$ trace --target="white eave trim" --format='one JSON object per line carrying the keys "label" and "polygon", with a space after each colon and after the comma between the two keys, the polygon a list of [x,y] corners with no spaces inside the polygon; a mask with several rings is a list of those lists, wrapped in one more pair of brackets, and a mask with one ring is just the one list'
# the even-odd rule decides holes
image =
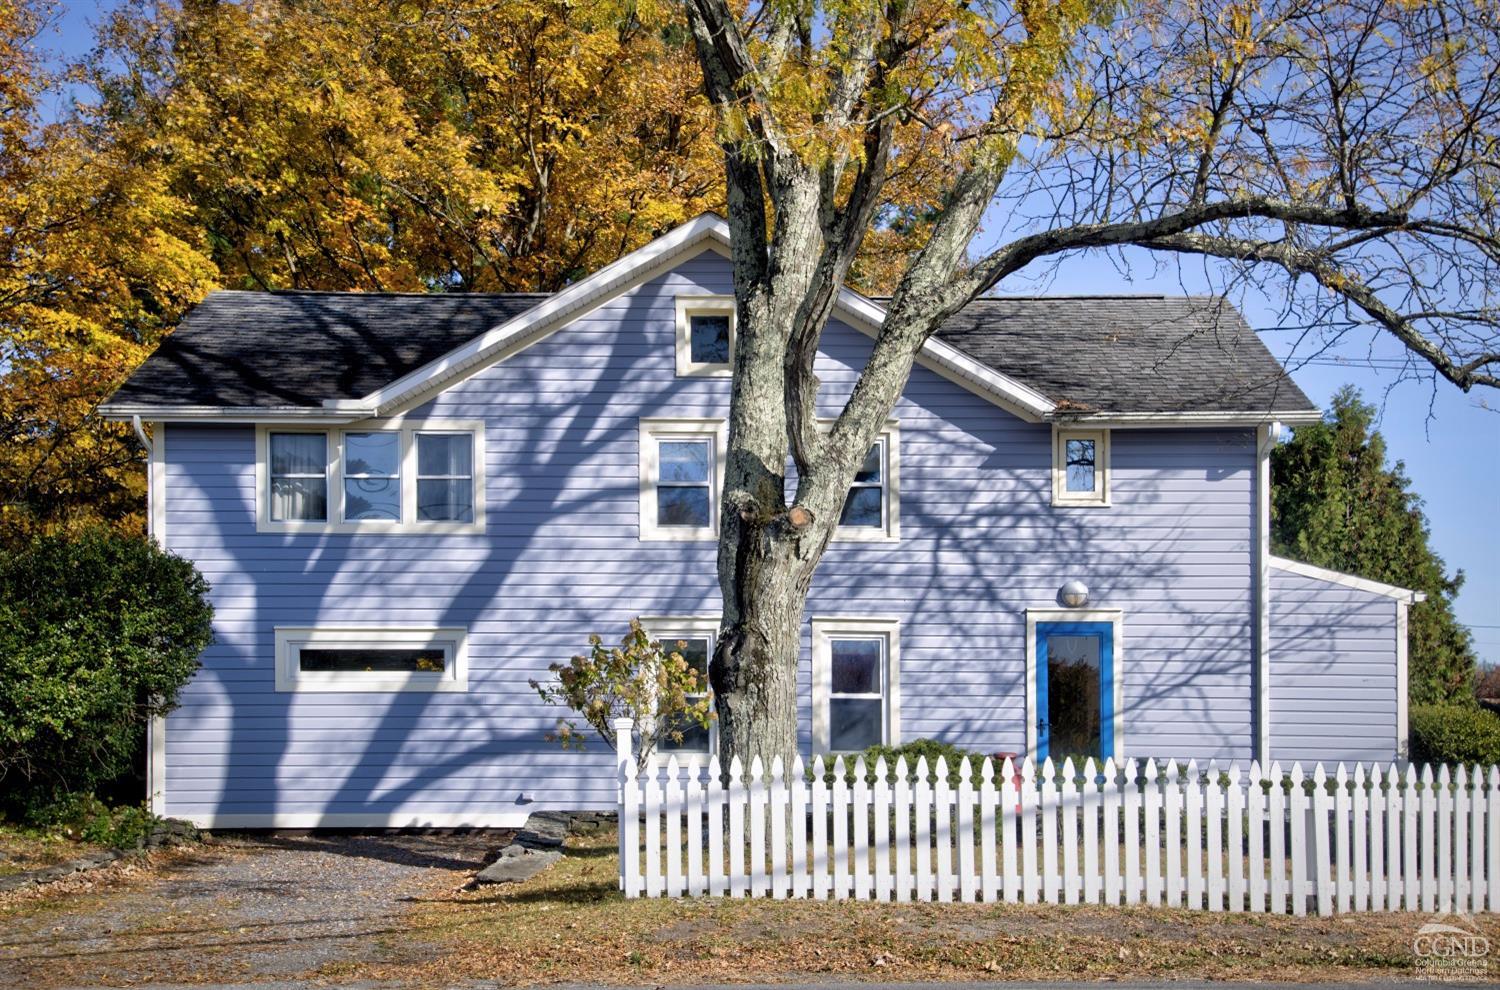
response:
{"label": "white eave trim", "polygon": [[232,407],[177,405],[107,404],[99,407],[100,416],[108,420],[131,421],[138,417],[146,422],[180,422],[211,421],[221,423],[260,423],[295,422],[313,425],[349,423],[372,417],[375,411],[371,406],[340,400],[336,408],[328,407],[272,406]]}
{"label": "white eave trim", "polygon": [[1160,428],[1176,426],[1193,427],[1260,426],[1278,423],[1292,426],[1313,424],[1322,421],[1322,410],[1305,410],[1145,412],[1055,412],[1051,418],[1055,423],[1080,426]]}
{"label": "white eave trim", "polygon": [[1270,566],[1311,579],[1323,581],[1369,593],[1380,595],[1409,604],[1427,600],[1425,593],[1301,562],[1274,556],[1269,557]]}

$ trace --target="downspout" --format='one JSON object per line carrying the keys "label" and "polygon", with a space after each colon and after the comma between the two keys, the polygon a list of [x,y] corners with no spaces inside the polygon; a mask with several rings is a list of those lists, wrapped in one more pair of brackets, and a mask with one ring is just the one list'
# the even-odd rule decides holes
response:
{"label": "downspout", "polygon": [[1256,495],[1253,556],[1254,622],[1252,637],[1255,668],[1254,686],[1255,756],[1265,767],[1271,760],[1270,683],[1270,516],[1271,494],[1270,457],[1281,429],[1280,423],[1274,421],[1257,429]]}
{"label": "downspout", "polygon": [[[132,425],[137,436],[149,457],[153,452],[153,446],[150,439],[144,431],[141,415],[132,415]],[[149,470],[148,472],[148,491],[149,489]]]}

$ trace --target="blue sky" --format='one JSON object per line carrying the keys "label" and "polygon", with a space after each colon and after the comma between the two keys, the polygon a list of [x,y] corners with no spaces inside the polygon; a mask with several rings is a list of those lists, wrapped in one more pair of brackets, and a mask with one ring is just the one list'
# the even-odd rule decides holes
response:
{"label": "blue sky", "polygon": [[[1404,461],[1414,489],[1423,498],[1435,548],[1451,570],[1462,569],[1468,578],[1456,604],[1459,619],[1471,627],[1482,660],[1500,665],[1500,479],[1500,393],[1466,395],[1451,386],[1399,380],[1388,365],[1402,354],[1397,344],[1375,331],[1348,334],[1336,350],[1314,356],[1309,346],[1294,352],[1296,333],[1278,330],[1278,300],[1251,293],[1233,298],[1274,353],[1292,368],[1293,377],[1314,402],[1324,406],[1341,385],[1354,384],[1383,411],[1379,424],[1392,458]],[[1163,271],[1143,252],[1133,256],[1128,277],[1109,260],[1096,255],[1067,259],[1042,288],[1057,293],[1175,293],[1212,291],[1201,270],[1169,264]],[[68,0],[59,4],[58,15],[43,45],[67,57],[85,53],[92,45],[92,27],[116,0]],[[1014,291],[1035,291],[1036,286],[1017,281],[1002,287]]]}

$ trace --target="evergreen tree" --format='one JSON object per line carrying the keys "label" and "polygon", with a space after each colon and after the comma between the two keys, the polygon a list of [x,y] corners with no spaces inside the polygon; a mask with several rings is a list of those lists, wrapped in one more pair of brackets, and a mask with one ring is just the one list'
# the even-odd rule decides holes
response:
{"label": "evergreen tree", "polygon": [[1376,410],[1350,385],[1336,393],[1323,423],[1297,428],[1291,441],[1272,452],[1272,549],[1279,555],[1425,592],[1428,599],[1411,607],[1409,626],[1409,697],[1413,704],[1472,700],[1476,661],[1470,633],[1456,620],[1452,603],[1464,580],[1461,570],[1449,578],[1443,560],[1429,547],[1429,530],[1420,498],[1410,490],[1402,461],[1387,468],[1384,439],[1372,426]]}

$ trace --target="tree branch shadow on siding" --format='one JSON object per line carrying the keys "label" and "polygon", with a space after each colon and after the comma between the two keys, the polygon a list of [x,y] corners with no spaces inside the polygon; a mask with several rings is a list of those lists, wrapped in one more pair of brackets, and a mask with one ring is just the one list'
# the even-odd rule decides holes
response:
{"label": "tree branch shadow on siding", "polygon": [[[302,560],[296,586],[263,570],[245,575],[255,584],[251,669],[265,671],[267,705],[231,704],[230,764],[236,798],[220,791],[221,812],[246,811],[245,793],[264,790],[278,811],[294,704],[384,705],[371,727],[356,759],[324,750],[322,766],[304,772],[344,776],[330,798],[315,802],[324,814],[391,814],[424,790],[426,804],[459,813],[482,807],[528,809],[525,786],[561,769],[570,781],[597,780],[600,794],[609,791],[613,765],[601,744],[587,757],[558,752],[541,739],[555,715],[538,707],[525,680],[583,647],[589,631],[612,636],[630,616],[660,611],[698,614],[718,611],[713,545],[635,541],[637,417],[655,415],[724,415],[711,380],[673,378],[670,348],[656,348],[666,370],[630,353],[633,334],[611,334],[603,365],[582,395],[547,404],[558,385],[523,361],[509,361],[487,381],[489,389],[527,397],[528,426],[514,464],[501,452],[485,458],[520,486],[503,499],[494,468],[487,471],[486,532],[469,573],[421,625],[469,627],[471,666],[469,694],[323,695],[272,694],[270,686],[271,619],[262,616],[265,595],[302,594],[292,609],[276,609],[274,623],[381,622],[416,588],[410,582],[371,603],[365,590],[335,594],[334,577],[383,579],[378,563],[392,565],[399,580],[430,551],[460,543],[459,537],[386,537],[365,552],[358,536],[285,537],[278,561]],[[1248,577],[1243,610],[1231,603],[1206,612],[1171,592],[1190,575],[1172,562],[1174,550],[1191,543],[1189,505],[1144,546],[1128,520],[1099,523],[1084,510],[1052,512],[1044,490],[1029,495],[1042,516],[1010,512],[1009,491],[989,491],[974,500],[975,517],[953,512],[938,485],[923,499],[912,483],[921,462],[903,451],[902,539],[929,539],[936,572],[915,586],[900,566],[839,569],[840,562],[865,554],[868,562],[910,551],[911,545],[853,544],[831,551],[814,580],[812,614],[847,614],[856,602],[840,594],[851,580],[877,603],[905,595],[910,615],[939,614],[951,607],[955,587],[944,559],[965,563],[966,600],[1000,603],[978,645],[979,654],[1003,658],[1004,672],[986,671],[990,696],[1004,700],[1002,711],[981,720],[982,731],[1024,749],[1024,605],[1052,606],[1056,587],[1075,573],[1089,582],[1099,604],[1126,608],[1125,641],[1133,659],[1148,649],[1138,623],[1141,614],[1158,614],[1184,633],[1183,653],[1200,661],[1126,692],[1126,741],[1132,753],[1131,722],[1190,697],[1197,705],[1176,717],[1204,716],[1198,731],[1223,753],[1239,745],[1244,732],[1209,722],[1223,699],[1194,683],[1205,670],[1231,674],[1248,663],[1250,618]],[[536,546],[547,520],[612,508],[632,519],[600,539],[627,540],[639,573],[656,580],[615,589],[606,608],[571,590],[567,575],[553,577],[554,598],[511,620],[502,606],[508,591],[534,592],[537,574],[526,571],[548,551]],[[465,730],[483,730],[481,742],[463,745],[452,735],[425,744],[447,753],[434,763],[400,765],[402,780],[382,786],[428,713],[439,708]],[[492,451],[509,421],[505,404],[448,392],[412,415],[455,416],[453,406],[478,405]],[[1048,478],[1051,438],[1045,426],[1017,463],[1007,444],[989,446],[981,472],[1019,465]],[[913,622],[903,630],[904,697],[914,698],[918,664],[939,662],[942,645],[917,646],[915,637],[932,635]],[[609,487],[591,481],[575,494],[564,483],[611,450],[631,453]],[[612,421],[606,412],[624,384],[662,385],[652,401]],[[521,792],[487,793],[514,780],[493,780],[497,759],[530,758]],[[959,740],[977,729],[972,716],[927,717],[922,724]],[[1056,552],[1042,562],[1022,531],[1028,524],[1046,526]],[[663,320],[649,311],[654,299],[643,294],[628,301],[626,318]],[[433,785],[468,773],[464,791],[434,799]],[[1211,628],[1216,613],[1227,613],[1244,631],[1227,637]],[[1164,506],[1160,491],[1143,483],[1131,503]],[[589,579],[589,547],[582,544],[571,573]],[[570,633],[538,633],[529,623],[571,626]],[[968,396],[987,417],[1004,416],[982,400]],[[260,747],[266,757],[250,765],[239,759]],[[321,729],[324,740],[338,741],[337,726]],[[1243,470],[1253,470],[1253,445],[1248,447]],[[918,433],[906,432],[902,441],[909,452]],[[305,759],[318,749],[305,745],[296,750]],[[249,781],[238,772],[247,765],[257,772]],[[553,642],[573,644],[552,656]],[[253,534],[253,513],[240,521]],[[936,460],[924,470],[943,475]],[[1248,710],[1234,724],[1251,723]]]}
{"label": "tree branch shadow on siding", "polygon": [[[694,414],[679,394],[703,387],[696,380],[673,381],[671,347],[657,348],[668,367],[665,375],[632,352],[636,335],[623,333],[584,345],[601,364],[582,392],[559,392],[555,361],[541,367],[514,359],[476,380],[475,394],[445,393],[407,417],[455,418],[464,405],[479,408],[461,417],[487,420],[486,531],[478,545],[458,537],[385,537],[364,545],[359,536],[284,537],[281,560],[301,559],[294,607],[276,611],[275,624],[400,624],[389,617],[428,589],[410,580],[371,599],[366,588],[340,593],[335,579],[369,579],[378,586],[391,572],[377,570],[381,563],[394,568],[397,582],[430,553],[460,544],[480,554],[434,607],[404,621],[425,626],[462,626],[469,630],[470,671],[468,693],[332,694],[276,694],[258,717],[232,705],[231,757],[279,743],[279,758],[258,763],[259,781],[235,774],[237,801],[259,785],[269,791],[271,809],[338,815],[396,815],[411,797],[425,791],[423,809],[460,815],[531,808],[531,787],[559,777],[608,789],[614,762],[601,744],[586,756],[562,752],[543,739],[556,714],[542,711],[526,681],[545,674],[547,665],[586,648],[587,634],[623,632],[627,619],[657,604],[640,585],[608,589],[615,607],[602,610],[575,587],[597,577],[588,566],[599,551],[598,539],[629,542],[632,557],[660,558],[646,573],[675,574],[676,590],[662,589],[661,598],[675,603],[692,583],[717,596],[712,545],[700,553],[709,564],[696,579],[685,564],[694,544],[636,545],[638,416]],[[295,705],[342,704],[341,714],[379,706],[370,726],[347,734],[365,739],[358,755],[322,751],[325,776],[342,778],[329,797],[303,801],[316,807],[289,806],[278,784],[293,753],[306,760],[321,747],[287,745],[294,724],[307,734],[310,719],[293,715]],[[424,723],[436,711],[446,727],[483,732],[481,741],[465,744],[454,733],[422,744],[445,754],[431,762],[400,761]],[[577,520],[612,512],[628,518],[568,548],[568,531],[547,530],[551,520]],[[622,319],[672,326],[657,297],[645,294],[626,300]],[[668,382],[650,405],[621,416],[618,404],[621,385],[651,386]],[[489,401],[494,389],[529,397],[522,413],[530,423],[518,437],[505,404]],[[552,600],[537,599],[537,582],[550,576],[531,568],[551,560],[574,565],[550,575]],[[255,598],[289,594],[289,583],[255,575]],[[503,758],[532,769],[520,778],[496,779],[496,763]],[[257,619],[258,656],[270,657],[270,618]],[[508,592],[534,604],[513,619],[504,606]],[[605,485],[595,476],[570,488],[568,481],[601,467],[616,476]],[[433,794],[435,785],[467,775],[459,792]],[[565,351],[579,344],[566,330],[533,350],[560,341]],[[561,556],[537,544],[543,537],[561,541]],[[323,739],[339,740],[336,726],[322,730]],[[221,811],[236,798],[220,794]],[[555,656],[547,643],[567,644]]]}
{"label": "tree branch shadow on siding", "polygon": [[[1026,608],[1057,608],[1056,591],[1067,579],[1080,578],[1091,588],[1091,607],[1123,609],[1123,732],[1127,754],[1247,759],[1253,739],[1250,563],[1246,541],[1252,504],[1247,498],[1241,538],[1221,537],[1226,558],[1239,545],[1241,591],[1230,590],[1217,601],[1194,601],[1193,592],[1214,579],[1183,563],[1203,551],[1204,529],[1222,524],[1181,495],[1169,501],[1158,484],[1168,470],[1179,484],[1188,479],[1169,453],[1172,441],[1154,442],[1148,434],[1117,432],[1111,509],[1053,509],[1050,504],[1051,436],[1024,437],[989,447],[980,477],[1017,479],[1002,489],[976,489],[967,500],[924,498],[905,484],[922,436],[903,424],[901,530],[929,541],[940,565],[927,583],[891,582],[909,596],[911,614],[948,614],[959,646],[917,640],[912,629],[903,629],[901,697],[904,739],[931,735],[969,748],[1024,754],[1026,735]],[[1176,750],[1162,744],[1163,728],[1191,723],[1192,745]],[[1254,442],[1247,440],[1228,473],[1254,474]],[[996,603],[988,614],[954,615],[954,610],[976,600]],[[1216,462],[1201,469],[1204,484],[1222,482],[1227,467]],[[1236,683],[1232,696],[1203,682],[1209,678]],[[979,659],[972,667],[954,654]]]}
{"label": "tree branch shadow on siding", "polygon": [[[1349,762],[1351,757],[1367,762],[1388,763],[1397,758],[1396,730],[1398,710],[1395,636],[1398,603],[1390,598],[1272,569],[1270,647],[1272,680],[1271,717],[1274,757],[1284,762]],[[1296,709],[1295,702],[1315,703],[1316,711]]]}

